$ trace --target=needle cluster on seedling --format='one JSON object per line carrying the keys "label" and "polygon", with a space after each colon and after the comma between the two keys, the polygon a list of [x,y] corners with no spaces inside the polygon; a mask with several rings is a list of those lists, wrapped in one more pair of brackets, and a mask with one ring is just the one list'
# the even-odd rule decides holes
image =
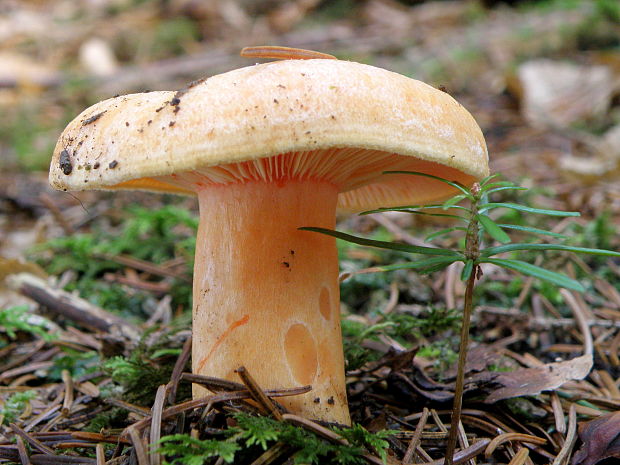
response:
{"label": "needle cluster on seedling", "polygon": [[[563,274],[546,269],[515,258],[497,257],[503,254],[518,251],[533,251],[538,252],[553,250],[611,256],[620,256],[617,252],[599,249],[579,247],[561,244],[541,243],[514,243],[505,230],[517,230],[537,235],[561,238],[566,236],[534,227],[509,224],[498,224],[490,217],[489,212],[496,209],[503,208],[525,212],[560,217],[576,217],[581,215],[577,212],[562,211],[536,208],[516,203],[496,202],[488,202],[488,196],[496,192],[510,190],[528,190],[509,181],[497,181],[498,174],[488,177],[468,188],[458,183],[424,173],[399,171],[398,173],[432,178],[450,185],[461,192],[440,204],[420,205],[381,208],[362,213],[362,215],[391,211],[450,218],[459,221],[462,225],[454,226],[434,232],[426,237],[427,241],[459,231],[465,234],[465,246],[461,249],[420,246],[368,239],[322,228],[306,227],[301,229],[324,233],[355,244],[423,255],[429,257],[404,263],[376,267],[377,271],[392,271],[402,269],[411,269],[421,273],[429,273],[442,270],[457,261],[465,264],[460,278],[466,282],[482,263],[489,263],[544,280],[565,288],[583,292],[585,288],[579,282]],[[503,245],[483,247],[484,234]],[[470,201],[468,206],[456,205],[465,200]]]}

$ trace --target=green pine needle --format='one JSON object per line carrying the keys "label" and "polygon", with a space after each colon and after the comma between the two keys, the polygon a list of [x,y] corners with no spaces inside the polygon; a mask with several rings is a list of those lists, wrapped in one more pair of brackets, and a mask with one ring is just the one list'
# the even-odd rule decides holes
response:
{"label": "green pine needle", "polygon": [[314,227],[302,227],[298,230],[310,231],[317,232],[335,237],[344,240],[361,245],[406,252],[418,254],[450,256],[459,259],[463,256],[458,252],[447,249],[427,247],[418,246],[384,241],[380,241],[363,238],[340,232],[324,228]]}
{"label": "green pine needle", "polygon": [[580,216],[580,212],[574,212],[564,211],[545,209],[541,209],[513,203],[488,203],[479,205],[479,214],[495,208],[506,208],[529,213],[543,214],[545,215],[563,217],[576,217]]}
{"label": "green pine needle", "polygon": [[523,274],[537,278],[560,286],[569,289],[575,290],[579,292],[584,292],[585,288],[581,284],[565,275],[547,270],[541,267],[525,262],[519,260],[499,259],[484,259],[482,263],[490,263],[519,272]]}

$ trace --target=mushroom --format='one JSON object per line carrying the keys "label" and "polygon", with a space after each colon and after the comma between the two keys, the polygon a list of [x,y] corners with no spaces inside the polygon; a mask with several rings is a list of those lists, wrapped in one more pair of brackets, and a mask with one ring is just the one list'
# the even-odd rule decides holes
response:
{"label": "mushroom", "polygon": [[[334,238],[298,229],[306,225],[334,229],[336,208],[352,211],[430,201],[452,195],[451,188],[430,178],[382,173],[387,170],[411,170],[433,174],[469,185],[488,174],[488,156],[483,136],[472,116],[448,94],[397,73],[354,62],[326,59],[278,61],[246,67],[198,81],[177,92],[153,92],[114,97],[91,106],[71,122],[60,137],[51,162],[50,183],[60,190],[135,189],[197,195],[200,213],[193,286],[193,372],[236,380],[234,370],[244,364],[261,386],[272,389],[312,384],[312,392],[280,401],[289,411],[320,420],[349,424],[339,314],[338,262]],[[204,388],[194,387],[194,396],[204,395]]]}

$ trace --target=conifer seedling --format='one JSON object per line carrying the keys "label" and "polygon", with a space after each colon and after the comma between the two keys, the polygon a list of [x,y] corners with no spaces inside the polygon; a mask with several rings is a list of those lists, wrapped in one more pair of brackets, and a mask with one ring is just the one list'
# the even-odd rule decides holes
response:
{"label": "conifer seedling", "polygon": [[[470,319],[474,306],[473,297],[476,280],[481,276],[481,265],[487,263],[518,272],[550,283],[554,285],[580,292],[586,291],[581,283],[563,274],[505,255],[514,252],[540,252],[553,250],[604,256],[620,257],[620,252],[550,243],[514,243],[506,230],[517,230],[537,236],[563,237],[557,233],[532,227],[509,224],[498,224],[489,216],[489,212],[496,209],[506,209],[529,213],[560,217],[577,217],[580,213],[536,208],[522,204],[489,201],[489,195],[503,191],[527,190],[511,182],[498,180],[498,174],[489,176],[468,188],[460,183],[426,173],[399,170],[397,174],[431,178],[451,186],[459,192],[443,203],[382,208],[362,213],[366,214],[392,211],[452,218],[459,224],[433,233],[425,239],[430,240],[458,231],[465,236],[463,249],[434,248],[367,239],[336,231],[313,227],[306,227],[301,229],[323,233],[356,244],[405,252],[424,257],[406,263],[376,267],[379,271],[391,271],[401,269],[411,269],[423,274],[442,270],[457,262],[465,264],[460,277],[466,284],[464,300],[457,375],[450,433],[446,450],[445,465],[452,465],[462,402],[465,364],[468,344]],[[494,241],[501,245],[484,245]],[[385,174],[396,174],[392,170]]]}

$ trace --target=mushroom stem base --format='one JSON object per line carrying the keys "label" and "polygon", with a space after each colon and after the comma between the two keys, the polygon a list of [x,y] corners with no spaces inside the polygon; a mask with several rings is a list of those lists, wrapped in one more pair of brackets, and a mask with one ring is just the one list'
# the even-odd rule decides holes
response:
{"label": "mushroom stem base", "polygon": [[[330,237],[297,229],[303,226],[334,228],[337,191],[333,185],[318,181],[287,180],[282,182],[256,181],[236,184],[207,186],[199,191],[200,223],[197,241],[194,279],[193,350],[193,369],[194,373],[240,381],[234,370],[243,364],[263,389],[287,388],[311,384],[313,389],[306,394],[278,399],[280,403],[294,413],[319,420],[349,424],[350,420],[347,408],[339,311],[338,267],[335,240]],[[205,395],[205,389],[196,386],[194,397]]]}

